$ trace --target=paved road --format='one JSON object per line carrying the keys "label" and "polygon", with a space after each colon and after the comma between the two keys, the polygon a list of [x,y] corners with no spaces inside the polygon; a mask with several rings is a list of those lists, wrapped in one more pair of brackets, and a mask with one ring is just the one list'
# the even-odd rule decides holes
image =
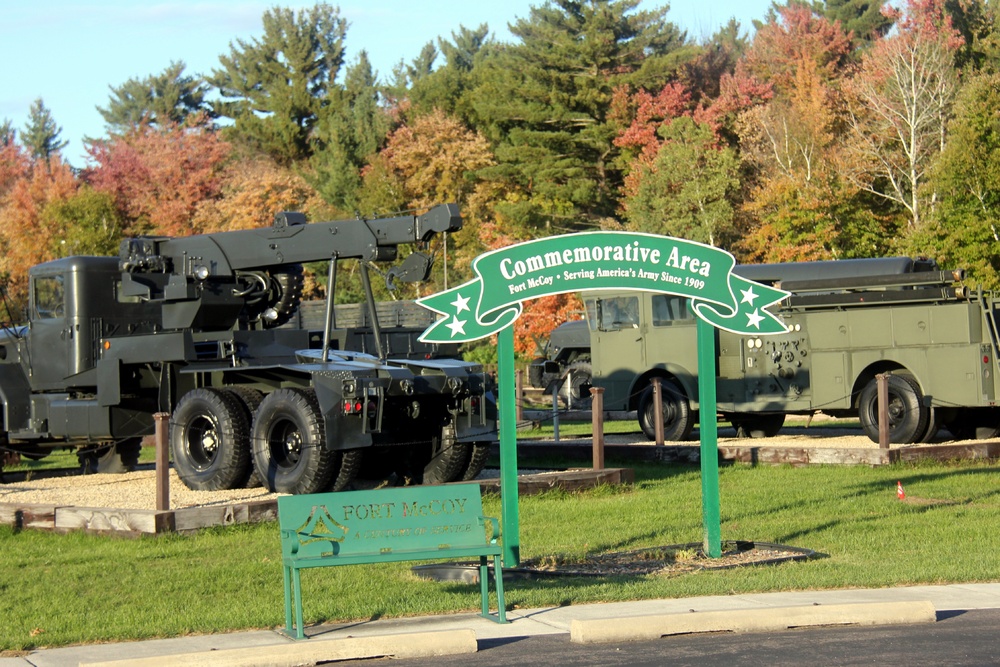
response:
{"label": "paved road", "polygon": [[[939,613],[938,622],[932,625],[886,626],[866,628],[813,628],[764,634],[721,634],[666,637],[658,640],[615,644],[573,644],[566,635],[558,635],[480,640],[478,654],[401,660],[392,660],[391,664],[401,667],[445,667],[471,665],[498,667],[552,666],[601,667],[619,665],[633,667],[691,666],[696,667],[731,667],[738,665],[799,666],[810,663],[819,666],[879,665],[886,667],[907,666],[981,667],[1000,665],[1000,609]],[[386,660],[343,661],[337,665],[360,667],[377,667],[390,662]]]}

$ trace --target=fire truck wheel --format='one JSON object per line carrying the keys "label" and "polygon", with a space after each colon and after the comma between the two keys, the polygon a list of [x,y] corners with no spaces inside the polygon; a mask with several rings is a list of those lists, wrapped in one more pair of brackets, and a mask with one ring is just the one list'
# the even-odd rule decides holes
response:
{"label": "fire truck wheel", "polygon": [[327,449],[324,422],[314,391],[300,388],[283,388],[274,391],[265,397],[255,413],[252,430],[253,460],[257,474],[266,488],[273,492],[296,494],[318,493],[328,488],[340,463],[340,453]]}
{"label": "fire truck wheel", "polygon": [[[888,406],[889,438],[891,443],[906,444],[918,442],[927,432],[929,411],[922,403],[923,396],[916,382],[910,378],[902,375],[889,375],[888,380]],[[864,431],[874,443],[879,441],[878,398],[877,379],[872,379],[861,393],[859,403],[859,418]]]}
{"label": "fire truck wheel", "polygon": [[[663,432],[664,441],[681,441],[689,438],[694,423],[694,418],[687,398],[683,390],[675,381],[664,378],[661,382],[661,393]],[[655,440],[655,414],[654,393],[653,386],[648,386],[641,395],[638,406],[638,421],[643,432],[649,440]]]}
{"label": "fire truck wheel", "polygon": [[250,456],[247,446],[249,425],[243,407],[234,395],[222,389],[200,388],[189,392],[182,397],[171,419],[169,438],[174,466],[182,483],[194,490],[219,490],[236,488],[247,480]]}

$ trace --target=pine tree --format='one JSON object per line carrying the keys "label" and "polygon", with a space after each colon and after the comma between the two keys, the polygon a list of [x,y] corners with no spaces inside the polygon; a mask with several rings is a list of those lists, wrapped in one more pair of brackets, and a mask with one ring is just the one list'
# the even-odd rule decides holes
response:
{"label": "pine tree", "polygon": [[9,146],[16,140],[16,131],[12,123],[9,119],[4,119],[2,123],[0,123],[0,147]]}
{"label": "pine tree", "polygon": [[479,84],[472,94],[477,125],[498,145],[496,152],[500,164],[483,172],[485,177],[507,181],[523,193],[514,203],[505,204],[504,214],[524,225],[547,228],[547,232],[592,227],[616,211],[621,174],[615,163],[618,150],[613,141],[617,132],[607,117],[614,88],[626,84],[652,89],[662,87],[686,57],[697,52],[683,33],[665,19],[667,8],[635,12],[640,0],[556,0],[531,9],[530,18],[520,19],[510,28],[521,43],[503,49],[484,63]]}
{"label": "pine tree", "polygon": [[42,98],[38,98],[30,105],[29,120],[21,135],[22,143],[34,158],[47,160],[66,146],[69,142],[58,140],[63,129],[56,124],[49,109],[45,107]]}
{"label": "pine tree", "polygon": [[330,95],[330,105],[325,109],[323,118],[316,128],[317,143],[321,146],[314,152],[311,162],[315,173],[310,180],[325,200],[345,213],[353,213],[358,210],[358,191],[361,185],[361,171],[370,157],[374,155],[385,142],[390,123],[385,111],[381,107],[376,78],[366,52],[362,51],[353,65],[348,68],[343,88],[334,89]]}
{"label": "pine tree", "polygon": [[168,123],[182,123],[192,114],[206,111],[205,94],[208,86],[201,77],[183,75],[185,67],[184,61],[173,61],[161,74],[149,76],[144,79],[131,78],[118,87],[110,87],[112,95],[106,108],[96,107],[111,131],[120,134],[144,121],[161,126]]}
{"label": "pine tree", "polygon": [[267,154],[280,163],[287,164],[309,157],[312,152],[311,135],[324,109],[330,102],[329,94],[344,61],[344,41],[348,24],[339,14],[339,9],[326,3],[319,3],[309,9],[300,10],[297,14],[290,9],[276,7],[263,13],[264,36],[247,41],[238,40],[230,46],[230,55],[220,57],[221,69],[215,70],[209,79],[210,84],[218,88],[223,100],[212,106],[218,116],[235,120],[230,132],[232,138]]}

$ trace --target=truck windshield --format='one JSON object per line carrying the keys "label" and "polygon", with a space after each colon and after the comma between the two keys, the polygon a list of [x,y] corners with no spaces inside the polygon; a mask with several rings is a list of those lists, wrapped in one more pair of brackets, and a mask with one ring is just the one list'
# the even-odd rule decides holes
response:
{"label": "truck windshield", "polygon": [[626,328],[637,328],[639,324],[639,303],[637,297],[612,297],[599,300],[600,330],[611,331]]}

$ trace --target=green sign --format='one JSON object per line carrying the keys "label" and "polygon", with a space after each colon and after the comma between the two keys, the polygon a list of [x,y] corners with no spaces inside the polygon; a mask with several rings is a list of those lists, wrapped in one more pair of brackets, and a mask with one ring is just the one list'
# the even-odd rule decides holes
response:
{"label": "green sign", "polygon": [[511,325],[521,314],[523,301],[560,293],[600,289],[632,289],[675,294],[692,298],[693,312],[713,326],[737,333],[754,334],[784,333],[786,327],[766,309],[786,297],[788,292],[762,285],[731,273],[736,261],[729,253],[708,245],[665,236],[624,232],[589,232],[550,237],[522,243],[479,255],[473,262],[474,279],[459,286],[418,300],[419,304],[444,316],[428,328],[421,336],[423,341],[440,343],[473,341],[492,335]]}

